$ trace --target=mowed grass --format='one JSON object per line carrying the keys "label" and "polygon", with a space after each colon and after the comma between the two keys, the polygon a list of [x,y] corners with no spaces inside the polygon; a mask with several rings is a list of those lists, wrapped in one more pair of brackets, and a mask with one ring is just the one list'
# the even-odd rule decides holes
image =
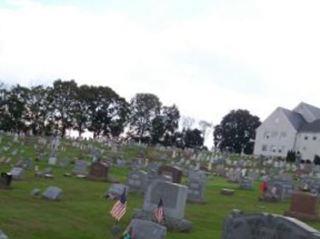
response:
{"label": "mowed grass", "polygon": [[[12,239],[93,239],[112,238],[110,231],[114,223],[109,213],[114,202],[104,199],[103,195],[110,185],[109,183],[92,181],[70,177],[63,177],[64,173],[71,170],[72,166],[67,168],[53,167],[54,179],[43,179],[35,178],[32,171],[28,171],[23,181],[14,181],[11,190],[0,190],[0,228]],[[208,181],[206,191],[206,204],[187,204],[185,217],[193,223],[193,229],[191,233],[184,233],[168,232],[167,239],[211,239],[220,238],[224,218],[234,209],[239,209],[245,212],[267,212],[281,214],[289,208],[289,202],[273,203],[258,202],[259,191],[257,182],[253,191],[240,190],[236,184],[228,183],[225,179],[211,176]],[[57,186],[63,189],[64,193],[63,199],[58,202],[47,201],[40,198],[33,197],[29,194],[33,188],[45,189],[49,185]],[[141,208],[143,203],[143,196],[136,194],[128,194],[128,211],[118,225],[124,229],[131,220],[134,208]],[[110,172],[111,176],[124,183],[129,169],[112,168]],[[220,190],[225,187],[237,190],[234,196],[226,196],[220,195]],[[320,229],[320,223],[307,223],[314,227]],[[9,166],[0,165],[0,171],[8,170]],[[47,166],[44,162],[40,162],[40,170]],[[73,149],[72,153],[68,152],[70,156],[78,153]],[[30,150],[25,150],[26,154],[32,156]]]}

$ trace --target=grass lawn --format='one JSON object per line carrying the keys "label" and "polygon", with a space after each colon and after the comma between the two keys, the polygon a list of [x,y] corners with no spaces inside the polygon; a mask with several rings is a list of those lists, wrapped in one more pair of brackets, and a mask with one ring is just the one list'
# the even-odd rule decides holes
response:
{"label": "grass lawn", "polygon": [[[71,167],[64,169],[57,167],[53,167],[54,179],[37,179],[30,170],[23,181],[14,181],[11,190],[0,190],[0,228],[12,239],[93,239],[112,238],[110,231],[113,224],[109,212],[114,202],[106,200],[102,197],[110,184],[102,182],[97,182],[71,177],[63,177],[64,172],[71,171]],[[194,230],[188,234],[169,232],[167,238],[172,239],[213,239],[220,238],[223,221],[233,208],[239,209],[248,212],[268,212],[281,214],[290,207],[288,202],[280,203],[266,203],[258,201],[258,184],[255,185],[255,190],[249,191],[239,190],[237,185],[228,183],[223,178],[211,177],[208,182],[206,193],[206,204],[187,204],[186,211],[186,218],[193,222]],[[61,202],[51,202],[32,197],[30,193],[33,188],[43,189],[51,185],[61,187],[65,193]],[[128,201],[128,212],[120,222],[120,226],[124,228],[130,221],[134,208],[142,208],[143,197],[136,194],[129,194]],[[112,168],[110,174],[124,183],[129,169],[122,169]],[[220,195],[220,189],[225,187],[237,189],[233,197]],[[16,148],[25,147],[24,154],[32,156],[31,149],[26,146],[17,145]],[[63,152],[70,156],[78,153],[73,149]],[[314,227],[320,229],[320,223],[307,223]],[[0,171],[8,170],[9,166],[0,165]],[[40,162],[40,170],[47,166],[44,162]]]}

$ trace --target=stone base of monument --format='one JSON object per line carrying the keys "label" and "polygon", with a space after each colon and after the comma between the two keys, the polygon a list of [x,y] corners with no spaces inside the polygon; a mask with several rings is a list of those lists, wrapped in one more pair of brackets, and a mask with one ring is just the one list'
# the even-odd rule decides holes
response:
{"label": "stone base of monument", "polygon": [[[163,225],[164,226],[169,230],[171,231],[186,232],[190,232],[192,229],[192,223],[189,221],[185,219],[178,219],[174,218],[166,217],[164,222]],[[145,220],[155,222],[154,216],[152,212],[147,212],[141,209],[136,209],[134,213],[133,218]]]}
{"label": "stone base of monument", "polygon": [[105,182],[109,181],[107,177],[99,177],[92,175],[88,175],[86,178],[93,181],[100,181]]}
{"label": "stone base of monument", "polygon": [[286,216],[295,218],[300,220],[307,221],[318,221],[320,219],[318,215],[304,214],[306,213],[297,212],[287,211],[283,214]]}

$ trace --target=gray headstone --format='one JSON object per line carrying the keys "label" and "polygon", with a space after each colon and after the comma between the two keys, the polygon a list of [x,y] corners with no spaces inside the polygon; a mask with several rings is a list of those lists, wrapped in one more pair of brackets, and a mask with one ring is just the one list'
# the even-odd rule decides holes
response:
{"label": "gray headstone", "polygon": [[169,217],[180,219],[183,219],[187,196],[188,192],[188,188],[186,186],[163,181],[155,180],[151,184],[148,188],[145,197],[144,201],[143,210],[148,212],[152,212],[157,206],[159,202],[160,198],[162,198],[166,215]]}
{"label": "gray headstone", "polygon": [[1,229],[0,232],[0,239],[9,239],[7,235],[5,234],[4,233]]}
{"label": "gray headstone", "polygon": [[222,239],[263,239],[320,239],[320,232],[301,222],[295,219],[278,215],[266,214],[243,214],[239,211],[235,211],[225,219],[223,228]]}
{"label": "gray headstone", "polygon": [[49,165],[56,165],[57,163],[57,158],[54,156],[50,156],[48,162]]}
{"label": "gray headstone", "polygon": [[129,187],[129,191],[132,192],[144,192],[146,188],[146,186],[148,182],[148,176],[146,172],[139,170],[141,171],[134,171],[129,173],[127,180],[127,186]]}
{"label": "gray headstone", "polygon": [[199,202],[204,202],[204,192],[205,186],[204,182],[196,180],[190,180],[188,184],[188,201],[192,202],[196,202],[201,203]]}
{"label": "gray headstone", "polygon": [[133,219],[130,223],[128,227],[129,228],[131,228],[132,232],[133,238],[138,239],[165,239],[167,233],[167,229],[163,226],[153,222],[139,219]]}
{"label": "gray headstone", "polygon": [[248,190],[252,190],[253,188],[253,180],[249,178],[242,178],[240,181],[240,188],[243,189]]}
{"label": "gray headstone", "polygon": [[24,174],[24,169],[20,167],[15,167],[10,171],[10,175],[11,174],[13,179],[16,180],[21,180],[23,178]]}
{"label": "gray headstone", "polygon": [[55,200],[53,201],[60,200],[62,197],[63,193],[62,189],[59,188],[54,186],[49,186],[51,187],[48,187],[42,195],[45,198],[49,200]]}
{"label": "gray headstone", "polygon": [[113,200],[116,199],[120,198],[120,197],[124,191],[124,190],[128,191],[128,187],[126,185],[117,183],[114,183],[113,185],[112,183],[108,190],[105,196],[107,196]]}
{"label": "gray headstone", "polygon": [[76,160],[73,170],[73,173],[77,175],[87,175],[87,166],[88,166],[86,161],[82,160]]}
{"label": "gray headstone", "polygon": [[293,181],[288,180],[276,179],[272,179],[268,184],[268,190],[273,188],[277,188],[276,189],[277,198],[282,201],[285,200],[287,200],[291,198],[292,194],[294,191],[294,186]]}

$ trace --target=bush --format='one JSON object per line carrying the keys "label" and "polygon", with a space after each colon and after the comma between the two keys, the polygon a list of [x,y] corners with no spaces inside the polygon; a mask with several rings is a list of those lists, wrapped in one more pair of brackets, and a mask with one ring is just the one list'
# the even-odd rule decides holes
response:
{"label": "bush", "polygon": [[314,161],[315,166],[316,165],[320,165],[320,156],[316,155],[315,154]]}
{"label": "bush", "polygon": [[294,163],[296,160],[296,153],[294,151],[290,150],[291,151],[288,151],[286,159],[287,163],[288,162]]}

